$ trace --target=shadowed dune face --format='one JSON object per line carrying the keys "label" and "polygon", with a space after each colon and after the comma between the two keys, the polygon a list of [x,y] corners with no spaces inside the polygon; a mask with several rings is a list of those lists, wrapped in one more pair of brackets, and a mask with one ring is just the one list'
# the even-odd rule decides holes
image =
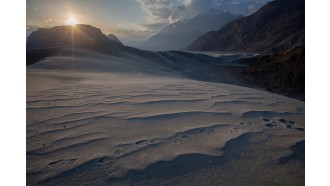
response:
{"label": "shadowed dune face", "polygon": [[[33,185],[37,183],[69,185],[90,184],[98,185],[115,184],[129,185],[133,183],[140,185],[153,185],[160,180],[165,180],[169,184],[178,184],[189,180],[198,183],[208,183],[206,177],[210,175],[210,183],[230,183],[230,178],[237,176],[236,180],[240,180],[261,172],[269,172],[270,174],[260,174],[259,186],[265,183],[276,183],[274,177],[280,180],[283,178],[294,185],[299,185],[304,169],[298,161],[290,156],[297,148],[289,148],[304,139],[304,102],[249,88],[224,84],[198,81],[184,77],[173,70],[171,62],[147,61],[127,59],[87,52],[83,50],[77,52],[74,60],[67,56],[65,51],[58,55],[27,67],[27,183]],[[202,63],[192,61],[177,68],[186,70],[201,67]],[[284,162],[283,172],[278,172],[280,161]],[[230,167],[245,167],[234,172]],[[253,165],[255,169],[251,171],[245,170]],[[163,172],[155,177],[154,172]],[[251,179],[245,182],[253,184]],[[226,172],[222,177],[221,172]],[[196,178],[204,180],[200,182]]]}
{"label": "shadowed dune face", "polygon": [[121,49],[119,55],[114,55],[106,53],[100,53],[80,48],[74,49],[74,55],[72,52],[72,48],[67,47],[56,49],[56,53],[51,56],[45,58],[38,62],[27,67],[29,69],[58,70],[90,73],[91,72],[107,72],[142,73],[172,76],[177,76],[184,73],[206,67],[211,64],[205,62],[204,60],[213,60],[216,58],[204,55],[195,55],[191,56],[190,54],[181,52],[160,52],[158,53],[134,50],[129,48]]}

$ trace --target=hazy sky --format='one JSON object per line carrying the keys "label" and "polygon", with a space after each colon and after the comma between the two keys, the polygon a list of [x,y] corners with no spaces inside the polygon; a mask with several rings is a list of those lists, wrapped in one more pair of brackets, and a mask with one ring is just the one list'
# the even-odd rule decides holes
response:
{"label": "hazy sky", "polygon": [[27,29],[33,27],[50,27],[58,25],[66,25],[69,18],[74,17],[80,24],[89,24],[102,30],[106,34],[112,33],[119,37],[124,42],[137,41],[144,40],[156,33],[170,23],[183,19],[188,19],[200,14],[205,13],[213,9],[219,9],[229,11],[234,14],[247,15],[255,11],[264,4],[271,0],[27,0]]}

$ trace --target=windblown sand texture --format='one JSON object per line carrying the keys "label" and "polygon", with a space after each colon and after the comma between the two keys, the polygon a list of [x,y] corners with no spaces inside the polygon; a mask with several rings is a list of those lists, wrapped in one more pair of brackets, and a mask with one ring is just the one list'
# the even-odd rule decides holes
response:
{"label": "windblown sand texture", "polygon": [[184,73],[190,73],[203,68],[204,63],[191,63],[185,58],[181,67],[182,73],[178,73],[169,66],[156,61],[123,58],[81,50],[77,50],[73,59],[68,51],[27,67],[27,185],[132,185],[209,185],[304,185],[304,156],[301,155],[304,150],[304,102],[254,89],[226,84],[199,81],[185,77]]}

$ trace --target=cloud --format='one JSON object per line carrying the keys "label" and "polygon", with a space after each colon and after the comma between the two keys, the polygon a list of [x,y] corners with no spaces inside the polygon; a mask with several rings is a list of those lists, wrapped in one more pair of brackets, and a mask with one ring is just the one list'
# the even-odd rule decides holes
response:
{"label": "cloud", "polygon": [[144,40],[148,38],[152,35],[158,32],[170,24],[180,20],[189,19],[201,14],[204,14],[213,10],[228,12],[238,15],[248,15],[252,13],[271,0],[135,0],[138,2],[143,14],[145,15],[145,23],[141,24],[131,25],[127,26],[127,24],[123,25],[119,25],[121,28],[112,31],[115,35],[119,36],[124,43],[128,41]]}
{"label": "cloud", "polygon": [[186,0],[185,3],[186,11],[184,15],[186,16],[183,18],[189,18],[193,17],[197,15],[206,13],[213,9],[216,9],[217,5],[214,0]]}
{"label": "cloud", "polygon": [[41,28],[39,26],[35,25],[28,25],[27,23],[26,28],[26,30],[35,29]]}
{"label": "cloud", "polygon": [[155,30],[159,30],[167,26],[167,23],[157,22],[153,23],[140,24],[141,27],[147,29],[145,30],[150,30],[148,31],[153,32]]}
{"label": "cloud", "polygon": [[252,11],[253,10],[256,8],[256,5],[252,4],[248,6],[248,9]]}
{"label": "cloud", "polygon": [[190,18],[199,14],[204,13],[212,9],[214,0],[137,0],[140,5],[141,9],[146,13],[148,23],[172,23],[182,19]]}
{"label": "cloud", "polygon": [[45,23],[49,23],[53,21],[53,19],[49,18],[44,18],[40,20]]}
{"label": "cloud", "polygon": [[147,39],[150,35],[155,33],[155,29],[160,26],[157,24],[152,24],[148,25],[144,24],[133,25],[125,24],[125,27],[118,28],[113,30],[110,30],[110,33],[114,34],[119,37],[121,41],[125,43],[131,41],[138,41]]}
{"label": "cloud", "polygon": [[239,15],[249,15],[255,11],[263,5],[272,0],[137,0],[141,8],[145,12],[148,24],[172,23],[182,19],[189,19],[200,14],[204,14],[213,9],[228,12]]}
{"label": "cloud", "polygon": [[184,11],[184,5],[182,0],[137,0],[140,5],[142,9],[147,15],[147,21],[150,23],[158,23],[171,22],[175,20],[176,18],[181,17],[179,14]]}

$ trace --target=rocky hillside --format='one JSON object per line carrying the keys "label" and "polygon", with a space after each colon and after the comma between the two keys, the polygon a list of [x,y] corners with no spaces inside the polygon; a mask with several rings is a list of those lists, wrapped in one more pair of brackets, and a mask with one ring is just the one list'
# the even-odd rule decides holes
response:
{"label": "rocky hillside", "polygon": [[260,52],[277,52],[282,51],[304,44],[305,40],[305,0],[275,0],[265,5],[255,13],[251,15],[231,22],[227,24],[219,30],[217,31],[210,32],[200,37],[187,48],[188,50],[203,51],[208,51],[253,52],[259,51]]}
{"label": "rocky hillside", "polygon": [[262,86],[268,91],[282,94],[286,92],[290,94],[297,95],[298,98],[303,99],[305,91],[305,46],[299,46],[294,48],[293,48],[286,51],[252,59],[254,61],[252,65],[247,69],[243,73],[251,78],[252,76],[251,81]]}

